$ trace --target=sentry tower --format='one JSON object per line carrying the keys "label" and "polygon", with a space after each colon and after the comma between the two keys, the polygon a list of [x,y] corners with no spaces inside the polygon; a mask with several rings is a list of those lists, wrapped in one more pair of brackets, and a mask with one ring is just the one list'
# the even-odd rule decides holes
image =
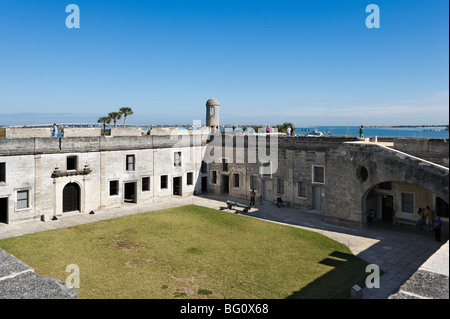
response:
{"label": "sentry tower", "polygon": [[211,98],[207,100],[206,105],[206,125],[207,127],[218,126],[219,124],[219,105],[220,107],[218,100],[214,98]]}

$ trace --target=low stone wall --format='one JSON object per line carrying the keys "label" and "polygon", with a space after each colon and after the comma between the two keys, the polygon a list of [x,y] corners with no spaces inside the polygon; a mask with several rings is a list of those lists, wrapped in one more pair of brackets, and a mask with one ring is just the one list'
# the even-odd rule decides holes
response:
{"label": "low stone wall", "polygon": [[50,126],[48,127],[31,128],[15,127],[7,127],[5,130],[5,137],[8,138],[17,138],[46,137],[51,137],[51,128]]}
{"label": "low stone wall", "polygon": [[142,136],[143,134],[143,130],[140,128],[111,128],[111,136]]}
{"label": "low stone wall", "polygon": [[66,137],[91,137],[100,136],[101,134],[101,128],[64,128],[63,131],[63,136]]}
{"label": "low stone wall", "polygon": [[417,138],[394,138],[393,141],[393,148],[400,151],[407,153],[414,156],[419,157],[437,164],[447,167],[449,167],[449,139],[439,139]]}

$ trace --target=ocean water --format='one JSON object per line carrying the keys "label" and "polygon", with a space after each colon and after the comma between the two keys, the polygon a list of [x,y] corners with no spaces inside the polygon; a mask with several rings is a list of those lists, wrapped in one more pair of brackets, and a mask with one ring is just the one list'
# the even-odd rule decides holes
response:
{"label": "ocean water", "polygon": [[[444,127],[423,128],[417,127],[391,128],[371,127],[364,127],[364,137],[410,137],[433,138],[449,138],[449,131],[444,131]],[[305,135],[312,132],[317,129],[318,131],[322,132],[324,136],[354,136],[359,137],[359,127],[353,126],[314,126],[309,127],[296,127],[295,132],[297,136]],[[225,132],[232,131],[232,127],[226,125]],[[240,126],[235,128],[241,130]]]}
{"label": "ocean water", "polygon": [[[396,128],[364,127],[364,137],[411,137],[434,138],[449,138],[449,131],[444,131],[443,128],[416,128],[414,127]],[[343,126],[320,126],[316,127],[308,127],[306,128],[298,127],[294,130],[296,135],[304,135],[315,130],[316,129],[325,135],[338,136],[359,136],[359,127]]]}

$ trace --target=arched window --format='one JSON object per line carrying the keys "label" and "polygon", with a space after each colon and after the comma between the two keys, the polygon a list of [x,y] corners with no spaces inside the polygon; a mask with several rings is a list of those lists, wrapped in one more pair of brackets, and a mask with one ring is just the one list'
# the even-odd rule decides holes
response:
{"label": "arched window", "polygon": [[63,212],[78,211],[80,211],[80,187],[75,183],[69,183],[64,187],[63,192]]}
{"label": "arched window", "polygon": [[215,107],[210,107],[210,115],[215,115]]}

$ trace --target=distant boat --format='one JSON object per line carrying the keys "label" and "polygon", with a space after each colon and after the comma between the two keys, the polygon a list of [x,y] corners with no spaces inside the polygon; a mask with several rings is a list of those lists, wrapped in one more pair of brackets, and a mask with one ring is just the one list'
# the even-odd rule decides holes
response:
{"label": "distant boat", "polygon": [[313,130],[315,131],[309,132],[306,134],[305,135],[305,136],[310,137],[319,137],[324,135],[324,134],[316,129]]}

